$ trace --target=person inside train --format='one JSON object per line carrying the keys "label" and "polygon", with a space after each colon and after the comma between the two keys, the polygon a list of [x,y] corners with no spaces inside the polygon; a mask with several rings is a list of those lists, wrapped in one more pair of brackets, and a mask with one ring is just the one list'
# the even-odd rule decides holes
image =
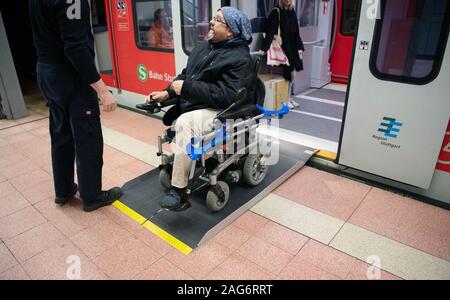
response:
{"label": "person inside train", "polygon": [[168,193],[160,202],[161,207],[170,209],[185,208],[190,206],[187,192],[188,176],[190,171],[191,161],[186,152],[185,148],[193,136],[200,136],[210,131],[210,125],[219,111],[228,107],[232,104],[240,89],[245,88],[247,92],[247,97],[243,104],[252,102],[255,94],[256,78],[253,67],[253,62],[250,55],[249,46],[252,40],[252,33],[251,24],[248,18],[243,12],[231,7],[221,7],[210,21],[210,30],[208,34],[208,41],[199,44],[192,50],[185,68],[164,91],[155,91],[146,97],[146,102],[155,101],[160,103],[168,99],[178,97],[178,104],[174,106],[166,113],[164,122],[167,126],[175,121],[176,145],[172,176],[172,186]]}
{"label": "person inside train", "polygon": [[273,39],[279,28],[280,29],[282,42],[281,46],[285,53],[289,61],[289,65],[282,65],[283,76],[289,83],[288,94],[289,92],[289,102],[288,104],[291,109],[298,107],[299,105],[291,96],[296,75],[296,72],[303,71],[303,53],[305,49],[302,40],[300,36],[297,16],[293,4],[293,0],[280,0],[278,5],[269,14],[266,26],[266,35],[262,43],[261,52],[266,53],[269,49]]}
{"label": "person inside train", "polygon": [[174,49],[173,33],[173,29],[170,23],[170,19],[168,14],[164,9],[160,8],[154,12],[154,23],[151,27],[147,33],[147,41],[149,47],[170,49]]}

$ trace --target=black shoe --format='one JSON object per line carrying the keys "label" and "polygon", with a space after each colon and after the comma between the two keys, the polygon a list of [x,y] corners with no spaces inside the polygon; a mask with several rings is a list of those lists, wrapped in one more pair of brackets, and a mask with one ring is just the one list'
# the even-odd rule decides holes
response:
{"label": "black shoe", "polygon": [[64,197],[55,197],[55,203],[58,204],[62,205],[66,203],[70,200],[71,200],[73,196],[77,193],[78,189],[78,187],[76,183],[74,183],[73,186],[73,188],[71,192],[68,196]]}
{"label": "black shoe", "polygon": [[159,203],[161,207],[167,209],[171,210],[180,211],[184,210],[190,207],[189,197],[186,193],[186,188],[182,188],[182,189],[174,187],[172,187],[169,191],[167,195],[162,198]]}
{"label": "black shoe", "polygon": [[101,207],[106,206],[111,204],[117,200],[119,200],[122,195],[122,191],[120,187],[115,187],[107,191],[102,191],[100,196],[95,200],[89,203],[84,205],[84,211],[86,212],[90,212],[95,210]]}

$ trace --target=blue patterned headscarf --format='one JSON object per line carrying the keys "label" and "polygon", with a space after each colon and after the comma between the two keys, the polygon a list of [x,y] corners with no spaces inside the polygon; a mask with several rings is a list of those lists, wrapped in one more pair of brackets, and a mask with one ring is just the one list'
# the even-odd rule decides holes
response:
{"label": "blue patterned headscarf", "polygon": [[226,6],[220,9],[224,16],[226,22],[230,28],[233,33],[235,37],[241,37],[249,42],[252,40],[252,29],[250,21],[248,17],[242,12],[232,7]]}

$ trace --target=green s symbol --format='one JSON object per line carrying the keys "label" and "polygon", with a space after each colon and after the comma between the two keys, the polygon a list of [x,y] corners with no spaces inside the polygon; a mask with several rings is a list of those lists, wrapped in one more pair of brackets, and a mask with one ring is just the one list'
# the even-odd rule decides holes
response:
{"label": "green s symbol", "polygon": [[139,64],[137,68],[137,73],[138,77],[141,82],[145,82],[148,78],[148,74],[146,66],[142,64]]}

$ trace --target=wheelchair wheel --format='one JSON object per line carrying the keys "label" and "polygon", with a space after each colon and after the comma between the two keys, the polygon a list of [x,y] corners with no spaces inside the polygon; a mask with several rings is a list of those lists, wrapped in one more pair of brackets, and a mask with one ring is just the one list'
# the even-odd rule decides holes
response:
{"label": "wheelchair wheel", "polygon": [[260,155],[250,154],[245,159],[242,173],[243,175],[243,181],[247,184],[251,186],[256,186],[264,180],[268,171],[268,166],[263,163],[264,156]]}
{"label": "wheelchair wheel", "polygon": [[166,189],[170,189],[171,187],[171,174],[165,169],[161,169],[159,175],[159,181],[162,187]]}
{"label": "wheelchair wheel", "polygon": [[224,208],[227,203],[229,199],[230,192],[229,187],[227,183],[222,181],[218,181],[216,187],[211,187],[208,192],[207,195],[206,200],[206,204],[209,210],[213,212],[217,212]]}

